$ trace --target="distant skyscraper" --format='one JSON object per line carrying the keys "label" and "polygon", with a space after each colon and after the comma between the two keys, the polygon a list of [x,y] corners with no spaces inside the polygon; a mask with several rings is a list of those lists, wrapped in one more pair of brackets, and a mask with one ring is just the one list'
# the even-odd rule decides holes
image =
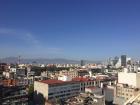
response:
{"label": "distant skyscraper", "polygon": [[113,61],[113,66],[114,66],[118,63],[119,59],[120,58],[116,56]]}
{"label": "distant skyscraper", "polygon": [[83,60],[81,60],[81,66],[84,66],[85,65],[85,61]]}
{"label": "distant skyscraper", "polygon": [[126,59],[127,61],[126,55],[122,55],[121,58],[121,66],[127,67],[126,66],[127,62]]}
{"label": "distant skyscraper", "polygon": [[18,64],[20,64],[21,56],[18,56]]}

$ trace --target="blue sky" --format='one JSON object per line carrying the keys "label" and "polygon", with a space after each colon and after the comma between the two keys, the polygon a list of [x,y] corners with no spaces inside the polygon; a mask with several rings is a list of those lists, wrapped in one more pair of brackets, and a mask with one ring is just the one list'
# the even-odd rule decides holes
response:
{"label": "blue sky", "polygon": [[119,55],[126,54],[135,58],[140,58],[140,0],[41,0],[39,3],[39,0],[1,0],[0,3],[0,57],[16,56],[20,55],[27,58],[39,58],[37,57],[46,58],[57,58],[80,59],[99,60],[109,58],[107,57]]}

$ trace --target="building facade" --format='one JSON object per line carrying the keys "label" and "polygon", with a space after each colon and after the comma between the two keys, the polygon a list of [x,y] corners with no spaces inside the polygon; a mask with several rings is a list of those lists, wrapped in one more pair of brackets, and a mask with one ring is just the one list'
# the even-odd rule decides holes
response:
{"label": "building facade", "polygon": [[121,66],[126,67],[127,61],[126,55],[121,55]]}
{"label": "building facade", "polygon": [[115,93],[114,93],[115,95],[114,100],[114,104],[120,105],[124,105],[124,103],[125,103],[131,99],[137,96],[140,92],[140,83],[139,85],[140,77],[140,73],[136,72],[138,73],[136,73],[131,70],[129,70],[125,68],[123,72],[119,72],[118,75],[118,82],[116,86]]}
{"label": "building facade", "polygon": [[[37,94],[41,94],[45,99],[46,100],[52,100],[56,99],[55,100],[59,99],[63,100],[74,96],[78,95],[80,91],[79,92],[80,88],[80,84],[78,82],[72,81],[68,81],[54,80],[50,79],[52,80],[35,81],[34,86],[34,92]],[[35,97],[36,100],[39,100],[37,99],[39,98]]]}

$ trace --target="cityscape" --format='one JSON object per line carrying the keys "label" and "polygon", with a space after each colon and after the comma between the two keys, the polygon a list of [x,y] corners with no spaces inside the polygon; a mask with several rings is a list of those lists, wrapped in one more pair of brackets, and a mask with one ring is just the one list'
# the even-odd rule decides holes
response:
{"label": "cityscape", "polygon": [[139,91],[140,85],[139,83],[140,79],[140,61],[134,60],[126,55],[121,55],[120,57],[116,57],[110,58],[104,63],[86,63],[86,60],[81,60],[79,64],[41,64],[37,63],[23,64],[22,65],[20,57],[17,57],[17,64],[0,63],[0,70],[1,72],[0,77],[1,81],[0,84],[1,88],[0,102],[4,105],[131,105],[140,105],[140,89]]}
{"label": "cityscape", "polygon": [[140,36],[140,1],[132,0],[105,0],[43,0],[25,0],[21,1],[17,0],[7,0],[3,1],[0,1],[0,105],[140,105],[140,40],[139,42]]}

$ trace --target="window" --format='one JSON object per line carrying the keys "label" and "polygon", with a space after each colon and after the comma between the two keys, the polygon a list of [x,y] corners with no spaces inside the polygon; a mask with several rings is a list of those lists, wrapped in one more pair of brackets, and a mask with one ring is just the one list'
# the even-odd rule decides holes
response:
{"label": "window", "polygon": [[98,82],[95,83],[98,84]]}
{"label": "window", "polygon": [[53,95],[53,93],[49,93],[49,95]]}

